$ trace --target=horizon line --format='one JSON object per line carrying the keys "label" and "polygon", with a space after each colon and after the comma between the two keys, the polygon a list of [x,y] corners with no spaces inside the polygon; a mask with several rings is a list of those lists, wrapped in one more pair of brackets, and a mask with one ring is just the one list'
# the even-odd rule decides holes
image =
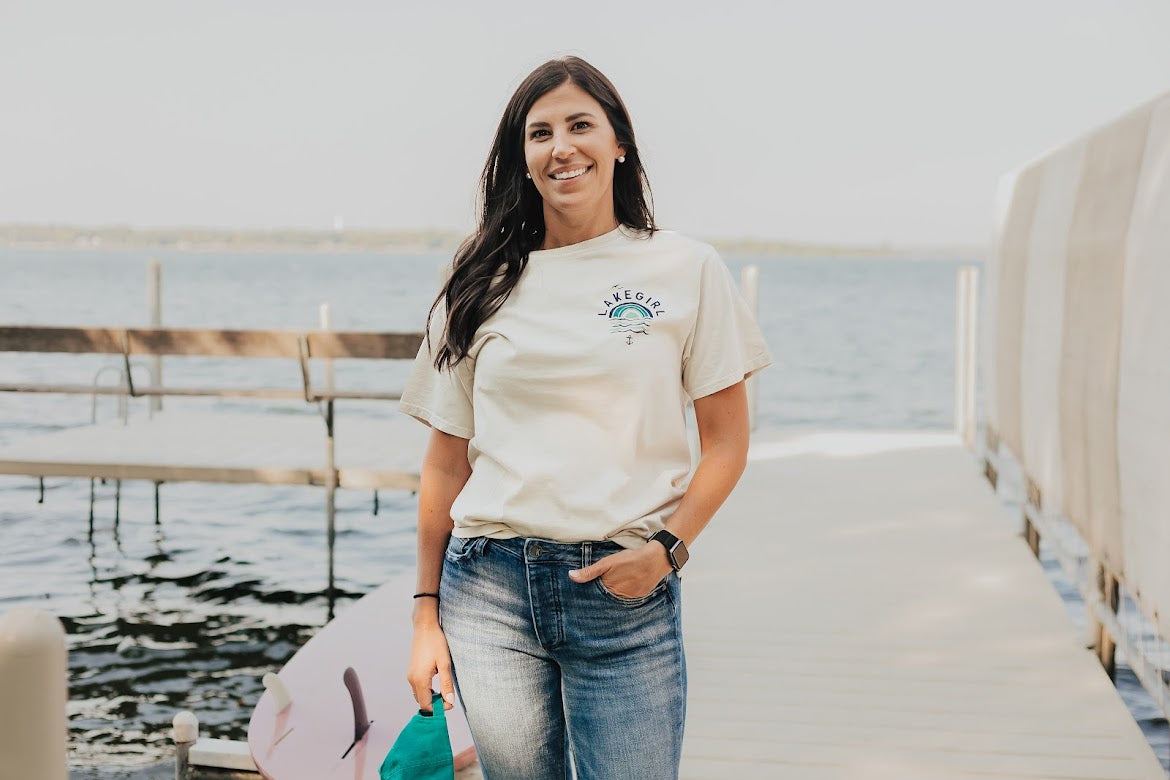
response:
{"label": "horizon line", "polygon": [[[173,248],[173,244],[216,243],[216,239],[234,239],[231,243],[285,243],[294,238],[344,245],[347,238],[361,243],[404,244],[424,243],[436,249],[455,249],[470,232],[448,227],[384,228],[355,226],[338,228],[278,227],[221,227],[201,225],[181,225],[146,227],[123,223],[90,224],[69,222],[40,222],[22,221],[0,223],[0,245],[51,244],[60,246],[62,239],[74,246],[86,238],[122,240],[136,237],[145,241],[167,239],[165,248]],[[709,236],[699,238],[717,247],[748,249],[769,253],[780,251],[792,252],[878,254],[937,252],[948,254],[982,252],[986,251],[986,243],[964,242],[947,243],[878,241],[855,243],[752,236]]]}

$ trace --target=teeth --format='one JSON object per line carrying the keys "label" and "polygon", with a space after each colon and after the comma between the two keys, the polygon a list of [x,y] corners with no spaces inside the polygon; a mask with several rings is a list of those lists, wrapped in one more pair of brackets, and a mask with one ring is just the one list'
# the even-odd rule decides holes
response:
{"label": "teeth", "polygon": [[574,178],[583,174],[588,170],[588,167],[583,167],[581,168],[559,173],[552,174],[552,178],[558,180],[562,180]]}

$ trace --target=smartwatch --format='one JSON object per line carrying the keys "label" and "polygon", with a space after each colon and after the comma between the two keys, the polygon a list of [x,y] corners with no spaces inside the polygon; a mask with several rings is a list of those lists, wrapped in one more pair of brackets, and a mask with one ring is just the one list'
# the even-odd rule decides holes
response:
{"label": "smartwatch", "polygon": [[664,546],[672,569],[677,572],[689,561],[689,553],[683,541],[666,530],[661,530],[650,536],[649,541],[658,541]]}

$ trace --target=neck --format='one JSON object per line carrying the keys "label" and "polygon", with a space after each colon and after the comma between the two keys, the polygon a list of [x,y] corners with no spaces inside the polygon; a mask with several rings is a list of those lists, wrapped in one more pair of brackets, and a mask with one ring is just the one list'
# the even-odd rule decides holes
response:
{"label": "neck", "polygon": [[545,234],[540,249],[554,249],[578,243],[607,233],[619,226],[614,211],[611,209],[579,219],[572,216],[545,209]]}

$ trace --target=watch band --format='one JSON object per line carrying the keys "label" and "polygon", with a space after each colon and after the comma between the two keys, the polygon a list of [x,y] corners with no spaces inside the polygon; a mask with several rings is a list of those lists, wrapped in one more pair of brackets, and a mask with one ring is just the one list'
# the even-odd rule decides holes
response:
{"label": "watch band", "polygon": [[648,541],[658,541],[664,546],[672,569],[677,572],[689,561],[689,553],[684,542],[663,528],[650,537]]}

